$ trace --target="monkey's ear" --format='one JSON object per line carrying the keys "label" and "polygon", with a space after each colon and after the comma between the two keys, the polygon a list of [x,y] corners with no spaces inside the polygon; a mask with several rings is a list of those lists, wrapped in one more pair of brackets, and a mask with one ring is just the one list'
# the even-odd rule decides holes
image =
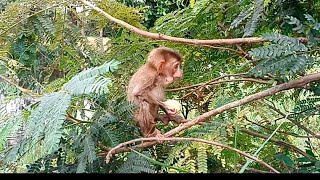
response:
{"label": "monkey's ear", "polygon": [[165,61],[164,60],[160,60],[159,62],[158,69],[157,67],[158,72],[162,72],[163,70]]}

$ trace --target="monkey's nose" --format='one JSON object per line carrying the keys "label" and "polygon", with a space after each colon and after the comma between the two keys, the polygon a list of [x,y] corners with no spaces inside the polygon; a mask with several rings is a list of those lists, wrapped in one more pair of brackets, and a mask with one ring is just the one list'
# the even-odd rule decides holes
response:
{"label": "monkey's nose", "polygon": [[177,79],[178,79],[182,78],[182,74],[175,74],[174,78]]}

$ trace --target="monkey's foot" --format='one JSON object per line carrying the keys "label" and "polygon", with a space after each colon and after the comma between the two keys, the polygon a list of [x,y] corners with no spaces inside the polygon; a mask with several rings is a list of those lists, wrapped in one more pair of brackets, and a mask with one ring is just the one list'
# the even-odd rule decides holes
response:
{"label": "monkey's foot", "polygon": [[152,134],[153,136],[151,137],[156,137],[157,138],[157,142],[161,144],[165,141],[161,140],[165,138],[166,137],[162,134],[161,133],[158,129],[155,129],[154,133]]}

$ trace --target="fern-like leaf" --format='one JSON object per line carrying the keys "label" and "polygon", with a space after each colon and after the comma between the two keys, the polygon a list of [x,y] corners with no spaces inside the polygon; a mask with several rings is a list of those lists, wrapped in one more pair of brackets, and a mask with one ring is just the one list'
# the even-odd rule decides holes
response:
{"label": "fern-like leaf", "polygon": [[116,173],[154,173],[156,172],[154,168],[150,162],[144,158],[135,153],[130,153],[126,162],[116,170]]}
{"label": "fern-like leaf", "polygon": [[[100,121],[96,123],[91,126],[91,131],[95,133],[93,134],[97,134],[97,136],[102,137],[102,138],[106,143],[106,145],[113,147],[119,144],[120,137],[116,134],[113,128],[115,128],[111,125],[104,125],[111,122],[109,121],[115,119],[115,118],[110,117],[112,118],[106,118],[106,120],[104,121]],[[110,122],[105,122],[108,121]]]}
{"label": "fern-like leaf", "polygon": [[295,25],[296,27],[292,29],[295,31],[299,33],[303,33],[305,30],[305,26],[302,22],[301,24],[301,21],[296,18],[291,16],[288,16],[284,19],[287,19],[289,24]]}
{"label": "fern-like leaf", "polygon": [[43,14],[43,15],[38,16],[34,19],[36,19],[36,21],[33,21],[33,25],[38,32],[42,32],[49,35],[54,35],[54,34],[56,30],[54,24],[53,25],[52,21],[48,15]]}
{"label": "fern-like leaf", "polygon": [[26,133],[26,137],[32,139],[31,144],[36,144],[39,140],[43,140],[42,150],[45,154],[49,154],[57,150],[62,134],[62,125],[65,119],[66,111],[69,105],[72,97],[68,94],[60,92],[59,93],[55,92],[45,96],[41,98],[41,102],[37,108],[32,111],[29,123],[26,129],[27,129]]}
{"label": "fern-like leaf", "polygon": [[198,152],[197,160],[198,172],[201,173],[206,173],[208,172],[207,161],[207,157],[208,159],[207,155],[206,148],[205,146],[200,146],[197,148]]}
{"label": "fern-like leaf", "polygon": [[66,80],[64,78],[60,78],[55,80],[51,82],[50,81],[50,85],[49,83],[45,88],[45,92],[48,93],[56,92],[56,91],[60,90],[60,89],[65,82],[66,84]]}
{"label": "fern-like leaf", "polygon": [[302,100],[296,103],[296,104],[293,110],[295,113],[299,113],[305,111],[313,109],[315,109],[315,105],[320,101],[320,97],[309,97],[309,98]]}
{"label": "fern-like leaf", "polygon": [[312,23],[313,29],[318,30],[316,31],[320,31],[320,23],[315,20],[312,16],[308,14],[304,14],[305,18],[311,23]]}
{"label": "fern-like leaf", "polygon": [[21,114],[17,114],[19,115],[14,116],[7,120],[3,123],[0,124],[0,151],[4,149],[7,142],[7,138],[11,135],[14,135],[21,126],[23,121],[23,118]]}
{"label": "fern-like leaf", "polygon": [[104,94],[108,91],[107,86],[111,81],[109,78],[105,78],[98,75],[102,75],[106,73],[114,71],[119,63],[119,62],[115,61],[111,61],[111,62],[106,63],[98,67],[92,68],[81,72],[77,75],[72,78],[69,82],[64,85],[62,89],[69,92],[73,95],[77,95],[94,93],[99,94]]}
{"label": "fern-like leaf", "polygon": [[87,158],[89,163],[93,163],[93,161],[97,158],[96,155],[95,148],[95,144],[91,136],[88,135],[84,140],[84,154],[86,154]]}
{"label": "fern-like leaf", "polygon": [[255,0],[255,10],[253,14],[251,19],[247,21],[244,31],[244,35],[243,35],[244,37],[251,36],[252,36],[256,29],[257,25],[258,22],[263,10],[263,4],[264,0]]}
{"label": "fern-like leaf", "polygon": [[320,97],[308,97],[307,99],[301,100],[297,102],[293,110],[294,114],[290,116],[297,120],[301,119],[301,120],[306,118],[307,117],[314,115],[315,112],[319,112],[319,107]]}
{"label": "fern-like leaf", "polygon": [[262,38],[273,42],[282,46],[289,46],[291,49],[291,51],[306,51],[307,49],[307,47],[302,43],[297,40],[299,39],[289,37],[287,36],[276,33],[267,33],[263,35]]}
{"label": "fern-like leaf", "polygon": [[83,151],[79,156],[79,162],[77,168],[77,173],[85,172],[86,167],[88,163],[93,163],[93,161],[97,159],[96,153],[95,150],[95,143],[92,138],[91,135],[88,134],[83,140],[82,143],[83,147]]}
{"label": "fern-like leaf", "polygon": [[254,6],[247,6],[233,21],[230,26],[230,29],[233,29],[238,27],[240,23],[244,21],[246,19],[252,14]]}
{"label": "fern-like leaf", "polygon": [[301,71],[305,69],[310,65],[313,60],[310,56],[306,55],[292,55],[282,58],[274,58],[265,60],[257,65],[256,67],[249,71],[249,74],[257,77],[261,77],[266,75],[269,73],[273,74],[286,75],[294,75],[299,71]]}

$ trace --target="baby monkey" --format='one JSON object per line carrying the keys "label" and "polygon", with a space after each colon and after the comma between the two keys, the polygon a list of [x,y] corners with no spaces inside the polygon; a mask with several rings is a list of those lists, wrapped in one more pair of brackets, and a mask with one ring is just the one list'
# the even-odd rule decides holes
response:
{"label": "baby monkey", "polygon": [[[165,124],[169,124],[169,121],[174,121],[177,123],[183,123],[187,121],[183,118],[177,115],[177,110],[171,107],[166,104],[164,89],[169,85],[182,77],[183,73],[181,68],[182,58],[178,52],[170,48],[164,47],[159,47],[150,51],[146,63],[140,67],[134,75],[130,79],[127,91],[128,100],[134,103],[137,107],[134,113],[134,118],[136,122],[140,127],[144,137],[157,137],[161,139],[164,137],[159,130],[155,127],[156,121],[161,121]],[[166,114],[164,115],[158,113],[160,107]]]}

